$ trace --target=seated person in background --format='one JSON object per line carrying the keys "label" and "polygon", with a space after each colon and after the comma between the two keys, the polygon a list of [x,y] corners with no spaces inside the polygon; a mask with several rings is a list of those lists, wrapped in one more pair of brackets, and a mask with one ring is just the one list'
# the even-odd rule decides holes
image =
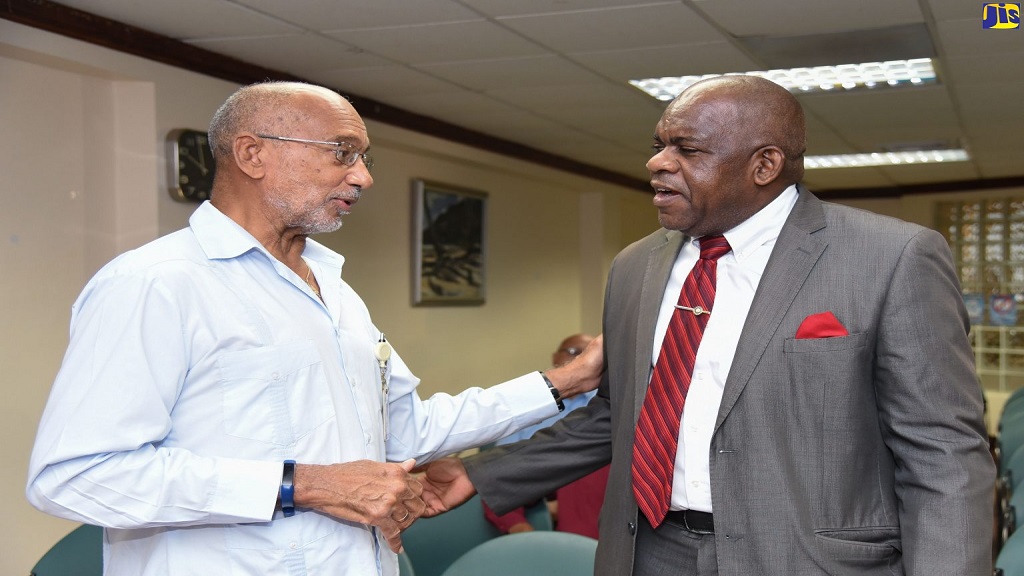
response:
{"label": "seated person in background", "polygon": [[[600,469],[558,489],[547,501],[557,530],[579,534],[597,539],[598,533],[598,516],[603,503],[609,468],[605,466]],[[596,392],[596,390],[573,397],[565,401],[565,410],[538,424],[523,429],[497,441],[495,445],[504,445],[529,438],[538,430],[550,426],[574,409],[586,405]],[[526,517],[525,508],[519,508],[504,515],[497,515],[484,503],[484,510],[486,519],[504,533],[515,533],[535,530]],[[563,340],[552,357],[552,365],[556,367],[565,364],[581,353],[594,338],[587,334],[576,334]]]}

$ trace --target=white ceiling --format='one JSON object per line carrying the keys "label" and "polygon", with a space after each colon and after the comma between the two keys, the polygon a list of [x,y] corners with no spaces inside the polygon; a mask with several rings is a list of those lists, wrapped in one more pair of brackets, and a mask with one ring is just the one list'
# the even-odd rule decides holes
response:
{"label": "white ceiling", "polygon": [[808,114],[808,154],[870,152],[910,143],[940,141],[966,146],[973,160],[953,164],[807,171],[805,182],[813,189],[870,188],[1024,176],[1024,30],[983,30],[980,1],[954,0],[178,0],[60,0],[62,4],[177,39],[208,50],[324,84],[349,93],[646,181],[652,131],[664,105],[627,84],[633,78],[763,70],[786,65],[840,64],[914,57],[913,51],[935,53],[939,84],[909,89],[799,96]]}

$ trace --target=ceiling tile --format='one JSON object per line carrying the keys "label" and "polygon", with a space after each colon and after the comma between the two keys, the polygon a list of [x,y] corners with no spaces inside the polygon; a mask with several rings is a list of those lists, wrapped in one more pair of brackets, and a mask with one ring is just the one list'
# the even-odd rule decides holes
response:
{"label": "ceiling tile", "polygon": [[627,49],[663,45],[666,39],[675,40],[681,38],[693,43],[720,41],[725,40],[716,30],[683,4],[669,3],[615,8],[595,11],[560,13],[538,16],[504,17],[497,20],[502,24],[548,48],[562,53]]}
{"label": "ceiling tile", "polygon": [[656,77],[698,75],[748,71],[757,69],[758,65],[727,41],[689,44],[677,44],[626,49],[568,53],[569,57],[597,73],[612,79],[624,82],[630,80]]}
{"label": "ceiling tile", "polygon": [[896,26],[886,26],[873,29],[779,37],[775,36],[740,37],[740,42],[748,53],[757,54],[757,60],[763,64],[761,70],[852,64],[935,57],[936,53],[928,27],[923,23],[912,23]]}
{"label": "ceiling tile", "polygon": [[1017,154],[1007,154],[1005,148],[993,149],[976,148],[972,146],[968,149],[974,163],[981,172],[982,177],[993,177],[994,171],[1001,171],[1000,176],[1014,175],[1021,176],[1021,169],[1020,152],[1024,150],[1024,143],[1019,140],[1011,144]]}
{"label": "ceiling tile", "polygon": [[959,56],[950,56],[940,63],[939,78],[948,78],[958,87],[973,84],[980,84],[1003,83],[1007,81],[1024,78],[1024,37],[1022,37],[1020,51],[1012,52],[1002,52],[983,55]]}
{"label": "ceiling tile", "polygon": [[216,52],[273,69],[290,72],[300,76],[309,71],[333,69],[375,67],[390,64],[388,61],[362,51],[333,39],[311,33],[284,36],[258,37],[195,40],[188,43]]}
{"label": "ceiling tile", "polygon": [[219,0],[177,0],[173,2],[158,2],[143,0],[61,0],[61,4],[180,40],[294,33],[300,30],[296,27],[230,2]]}
{"label": "ceiling tile", "polygon": [[891,150],[905,150],[913,148],[956,147],[963,145],[962,133],[957,123],[949,123],[945,125],[931,124],[925,129],[911,125],[865,128],[855,131],[847,131],[844,135],[844,140],[850,144],[856,152],[877,152]]}
{"label": "ceiling tile", "polygon": [[932,126],[948,127],[956,125],[957,119],[945,86],[932,86],[904,89],[880,89],[876,91],[867,91],[806,95],[799,97],[804,108],[811,111],[820,118],[827,118],[828,126],[845,133],[855,133],[859,131],[883,128],[906,127],[926,128]]}
{"label": "ceiling tile", "polygon": [[890,187],[895,184],[874,166],[865,168],[851,168],[806,170],[803,182],[812,192],[820,190],[836,189]]}
{"label": "ceiling tile", "polygon": [[805,110],[807,142],[806,155],[837,154],[853,153],[857,151],[839,134],[809,111]]}
{"label": "ceiling tile", "polygon": [[1020,52],[1024,46],[1024,29],[1012,29],[1008,30],[992,29],[983,29],[981,19],[977,18],[943,21],[936,24],[940,43],[947,53],[951,53],[961,57],[965,56],[995,54],[1002,52]]}
{"label": "ceiling tile", "polygon": [[977,126],[986,131],[992,130],[1020,132],[1024,124],[1024,81],[984,84],[975,84],[955,87],[954,92],[959,103],[961,113],[968,126]]}
{"label": "ceiling tile", "polygon": [[927,0],[927,4],[931,9],[934,19],[939,21],[944,20],[952,20],[974,18],[980,23],[982,18],[982,8],[985,2],[966,2],[963,0]]}
{"label": "ceiling tile", "polygon": [[961,181],[979,179],[981,176],[972,162],[952,162],[948,163],[934,163],[885,167],[878,167],[882,172],[897,185],[905,185],[926,182]]}
{"label": "ceiling tile", "polygon": [[656,125],[661,116],[661,109],[643,109],[632,107],[608,107],[603,112],[604,121],[594,121],[594,117],[602,117],[600,113],[589,110],[576,115],[560,114],[559,118],[563,123],[612,142],[617,142],[626,149],[639,150],[646,154],[650,151]]}
{"label": "ceiling tile", "polygon": [[693,0],[693,5],[734,36],[788,36],[817,34],[855,30],[922,22],[923,18],[916,0],[868,0],[846,1],[796,0],[753,2],[746,0]]}
{"label": "ceiling tile", "polygon": [[320,70],[308,74],[310,80],[364,97],[385,101],[397,92],[403,92],[416,94],[435,93],[453,93],[460,89],[450,83],[408,67],[395,65],[391,66],[368,68]]}
{"label": "ceiling tile", "polygon": [[492,97],[515,107],[534,111],[539,115],[552,118],[571,117],[577,118],[588,111],[595,121],[610,120],[616,117],[609,110],[643,107],[650,109],[652,105],[644,95],[627,86],[608,85],[602,85],[528,87],[511,88],[487,93]]}
{"label": "ceiling tile", "polygon": [[279,0],[233,0],[311,30],[330,31],[450,22],[480,19],[476,13],[452,0],[377,0],[356,2],[333,0],[304,0],[296,2],[286,2]]}
{"label": "ceiling tile", "polygon": [[506,88],[528,86],[546,86],[564,84],[604,83],[608,81],[561,56],[547,55],[521,58],[497,59],[439,63],[417,65],[419,69],[473,90],[485,91]]}
{"label": "ceiling tile", "polygon": [[332,32],[328,34],[372,52],[400,62],[418,64],[529,56],[542,54],[544,49],[493,23],[485,21],[466,22],[445,23],[417,26],[405,26]]}
{"label": "ceiling tile", "polygon": [[1024,132],[1017,130],[991,130],[981,134],[969,135],[967,145],[972,156],[981,157],[1007,156],[1013,159],[1020,165],[1024,163],[1021,159],[1024,154]]}
{"label": "ceiling tile", "polygon": [[470,118],[481,115],[491,115],[499,117],[515,108],[487,96],[475,92],[437,93],[426,93],[420,94],[409,92],[401,92],[393,95],[388,99],[388,103],[409,111],[442,119],[459,125],[463,125],[459,118]]}
{"label": "ceiling tile", "polygon": [[654,3],[650,0],[517,0],[513,2],[506,0],[461,0],[461,3],[492,17],[518,16],[562,13],[584,11],[598,11],[603,9],[628,6],[649,5]]}

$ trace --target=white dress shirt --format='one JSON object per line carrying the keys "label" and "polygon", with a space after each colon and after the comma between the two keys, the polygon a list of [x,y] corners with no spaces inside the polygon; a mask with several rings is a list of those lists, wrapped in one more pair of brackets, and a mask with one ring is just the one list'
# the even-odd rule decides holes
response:
{"label": "white dress shirt", "polygon": [[[780,232],[797,199],[796,186],[790,186],[766,207],[736,227],[724,233],[732,250],[718,260],[715,301],[697,353],[690,387],[684,405],[676,454],[670,510],[691,509],[712,512],[709,460],[710,444],[723,392],[743,325],[768,260]],[[655,333],[652,367],[657,363],[664,337],[684,282],[698,259],[700,250],[698,239],[690,239],[681,249],[674,264],[663,297]]]}
{"label": "white dress shirt", "polygon": [[396,352],[388,366],[390,438],[383,439],[381,379],[373,348],[380,335],[360,297],[340,278],[344,257],[311,240],[303,255],[315,274],[325,301],[321,302],[302,279],[267,252],[249,233],[206,202],[191,217],[189,227],[118,257],[96,274],[73,305],[70,343],[42,418],[30,465],[27,497],[40,510],[76,521],[105,526],[104,557],[106,576],[185,575],[398,575],[397,560],[375,528],[302,509],[289,519],[274,510],[285,458],[308,464],[416,459],[421,462],[494,440],[558,413],[543,379],[536,373],[484,390],[475,387],[456,396],[438,394],[423,402],[415,392],[418,382]]}

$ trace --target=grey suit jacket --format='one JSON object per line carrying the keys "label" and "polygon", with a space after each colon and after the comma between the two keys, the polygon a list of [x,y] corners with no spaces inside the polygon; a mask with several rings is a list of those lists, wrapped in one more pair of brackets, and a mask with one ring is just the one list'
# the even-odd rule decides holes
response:
{"label": "grey suit jacket", "polygon": [[[987,576],[991,575],[992,495],[995,472],[983,423],[983,401],[966,335],[969,328],[948,246],[938,233],[913,224],[821,201],[802,188],[796,205],[783,228],[756,293],[727,380],[709,455],[718,562],[722,576],[779,575],[850,575]],[[596,574],[616,576],[631,574],[638,510],[632,493],[630,468],[634,430],[649,379],[656,317],[671,266],[685,238],[680,233],[662,230],[629,246],[616,259],[609,274],[604,317],[607,375],[592,403],[530,439],[465,461],[471,478],[484,500],[500,513],[543,495],[611,461],[612,467],[601,522]],[[795,340],[797,328],[809,314],[832,311],[849,331],[848,337]]]}

